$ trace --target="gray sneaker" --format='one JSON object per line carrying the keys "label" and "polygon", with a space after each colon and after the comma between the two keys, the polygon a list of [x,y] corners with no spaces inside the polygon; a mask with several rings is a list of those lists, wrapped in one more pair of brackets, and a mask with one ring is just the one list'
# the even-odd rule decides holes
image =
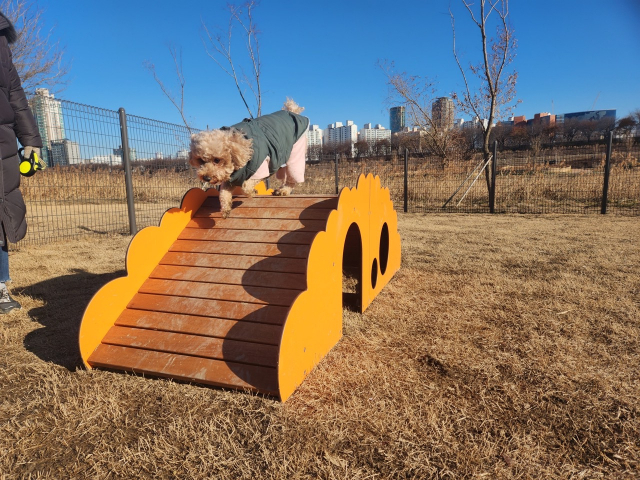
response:
{"label": "gray sneaker", "polygon": [[10,295],[6,285],[2,284],[0,287],[0,314],[8,313],[12,310],[16,309],[20,309],[21,307],[20,303],[13,299]]}

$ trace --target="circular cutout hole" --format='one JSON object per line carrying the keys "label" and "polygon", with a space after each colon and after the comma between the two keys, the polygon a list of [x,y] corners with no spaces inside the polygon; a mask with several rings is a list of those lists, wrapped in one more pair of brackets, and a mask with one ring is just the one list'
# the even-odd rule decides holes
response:
{"label": "circular cutout hole", "polygon": [[371,271],[371,280],[372,288],[375,289],[377,283],[378,269],[378,263],[377,259],[374,258]]}
{"label": "circular cutout hole", "polygon": [[379,250],[380,266],[380,270],[382,275],[384,275],[386,271],[388,262],[389,254],[389,229],[386,221],[383,225],[381,233]]}

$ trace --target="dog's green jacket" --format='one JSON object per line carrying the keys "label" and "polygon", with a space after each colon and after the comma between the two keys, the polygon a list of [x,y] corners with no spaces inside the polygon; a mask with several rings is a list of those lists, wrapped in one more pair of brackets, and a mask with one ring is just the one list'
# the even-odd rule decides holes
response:
{"label": "dog's green jacket", "polygon": [[235,129],[243,132],[245,136],[253,141],[253,155],[249,162],[242,168],[236,171],[231,175],[229,183],[234,186],[241,186],[243,182],[252,177],[267,157],[269,157],[269,175],[273,174],[288,161],[294,144],[306,131],[309,125],[309,118],[287,111],[283,110],[253,119],[246,119],[241,122],[230,127],[222,127],[220,130]]}

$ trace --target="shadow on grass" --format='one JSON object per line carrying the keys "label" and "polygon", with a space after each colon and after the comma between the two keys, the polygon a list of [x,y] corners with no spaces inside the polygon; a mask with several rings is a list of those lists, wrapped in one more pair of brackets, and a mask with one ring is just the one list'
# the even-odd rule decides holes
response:
{"label": "shadow on grass", "polygon": [[26,295],[44,302],[43,306],[31,309],[28,313],[31,318],[43,327],[29,333],[24,340],[25,348],[46,362],[52,362],[73,371],[77,368],[82,366],[78,343],[78,337],[81,320],[85,310],[91,299],[100,288],[110,281],[125,275],[126,270],[103,274],[94,274],[81,270],[77,270],[72,274],[46,280],[21,289],[16,289],[14,293],[22,295]]}

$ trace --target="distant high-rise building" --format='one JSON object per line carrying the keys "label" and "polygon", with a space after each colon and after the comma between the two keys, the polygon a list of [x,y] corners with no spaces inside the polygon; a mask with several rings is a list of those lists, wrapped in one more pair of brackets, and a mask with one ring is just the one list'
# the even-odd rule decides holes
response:
{"label": "distant high-rise building", "polygon": [[488,120],[486,119],[480,119],[476,117],[473,120],[469,121],[465,121],[462,128],[465,129],[477,129],[481,128],[486,129],[488,125]]}
{"label": "distant high-rise building", "polygon": [[82,160],[80,154],[80,148],[78,143],[67,139],[60,140],[51,140],[50,145],[51,161],[50,166],[64,166],[82,163]]}
{"label": "distant high-rise building", "polygon": [[455,110],[453,101],[447,97],[440,97],[435,100],[432,105],[432,120],[437,129],[446,130],[453,128]]}
{"label": "distant high-rise building", "polygon": [[406,125],[405,108],[404,106],[400,106],[396,107],[392,107],[390,110],[390,127],[391,133],[397,133],[403,131]]}
{"label": "distant high-rise building", "polygon": [[49,154],[50,142],[65,139],[65,132],[61,101],[55,99],[53,94],[49,93],[48,89],[41,88],[36,90],[36,94],[28,100],[36,121],[43,143],[42,156],[46,163],[50,164]]}
{"label": "distant high-rise building", "polygon": [[369,143],[375,143],[381,140],[391,140],[391,131],[378,124],[373,128],[371,123],[365,124],[363,129],[360,130],[358,138]]}
{"label": "distant high-rise building", "polygon": [[317,125],[311,125],[307,133],[307,139],[309,147],[316,146],[322,146],[323,140],[323,130]]}
{"label": "distant high-rise building", "polygon": [[527,125],[541,125],[545,126],[554,125],[556,122],[556,115],[552,115],[547,112],[538,113],[534,114],[534,118],[527,121]]}
{"label": "distant high-rise building", "polygon": [[[134,148],[129,148],[129,160],[133,162],[137,160],[137,156],[136,149]],[[113,155],[116,156],[120,157],[122,159],[123,157],[124,159],[122,146],[117,147],[119,148],[114,148],[113,151]],[[183,157],[188,159],[188,154],[187,152],[187,157]]]}
{"label": "distant high-rise building", "polygon": [[355,125],[353,121],[347,119],[346,125],[343,125],[342,122],[338,122],[328,125],[324,132],[323,143],[328,146],[333,147],[341,144],[348,143],[352,145],[357,141],[357,125]]}
{"label": "distant high-rise building", "polygon": [[613,110],[594,110],[590,111],[578,112],[567,113],[563,114],[563,118],[565,122],[570,120],[575,121],[608,121],[615,122],[617,112],[614,108]]}

